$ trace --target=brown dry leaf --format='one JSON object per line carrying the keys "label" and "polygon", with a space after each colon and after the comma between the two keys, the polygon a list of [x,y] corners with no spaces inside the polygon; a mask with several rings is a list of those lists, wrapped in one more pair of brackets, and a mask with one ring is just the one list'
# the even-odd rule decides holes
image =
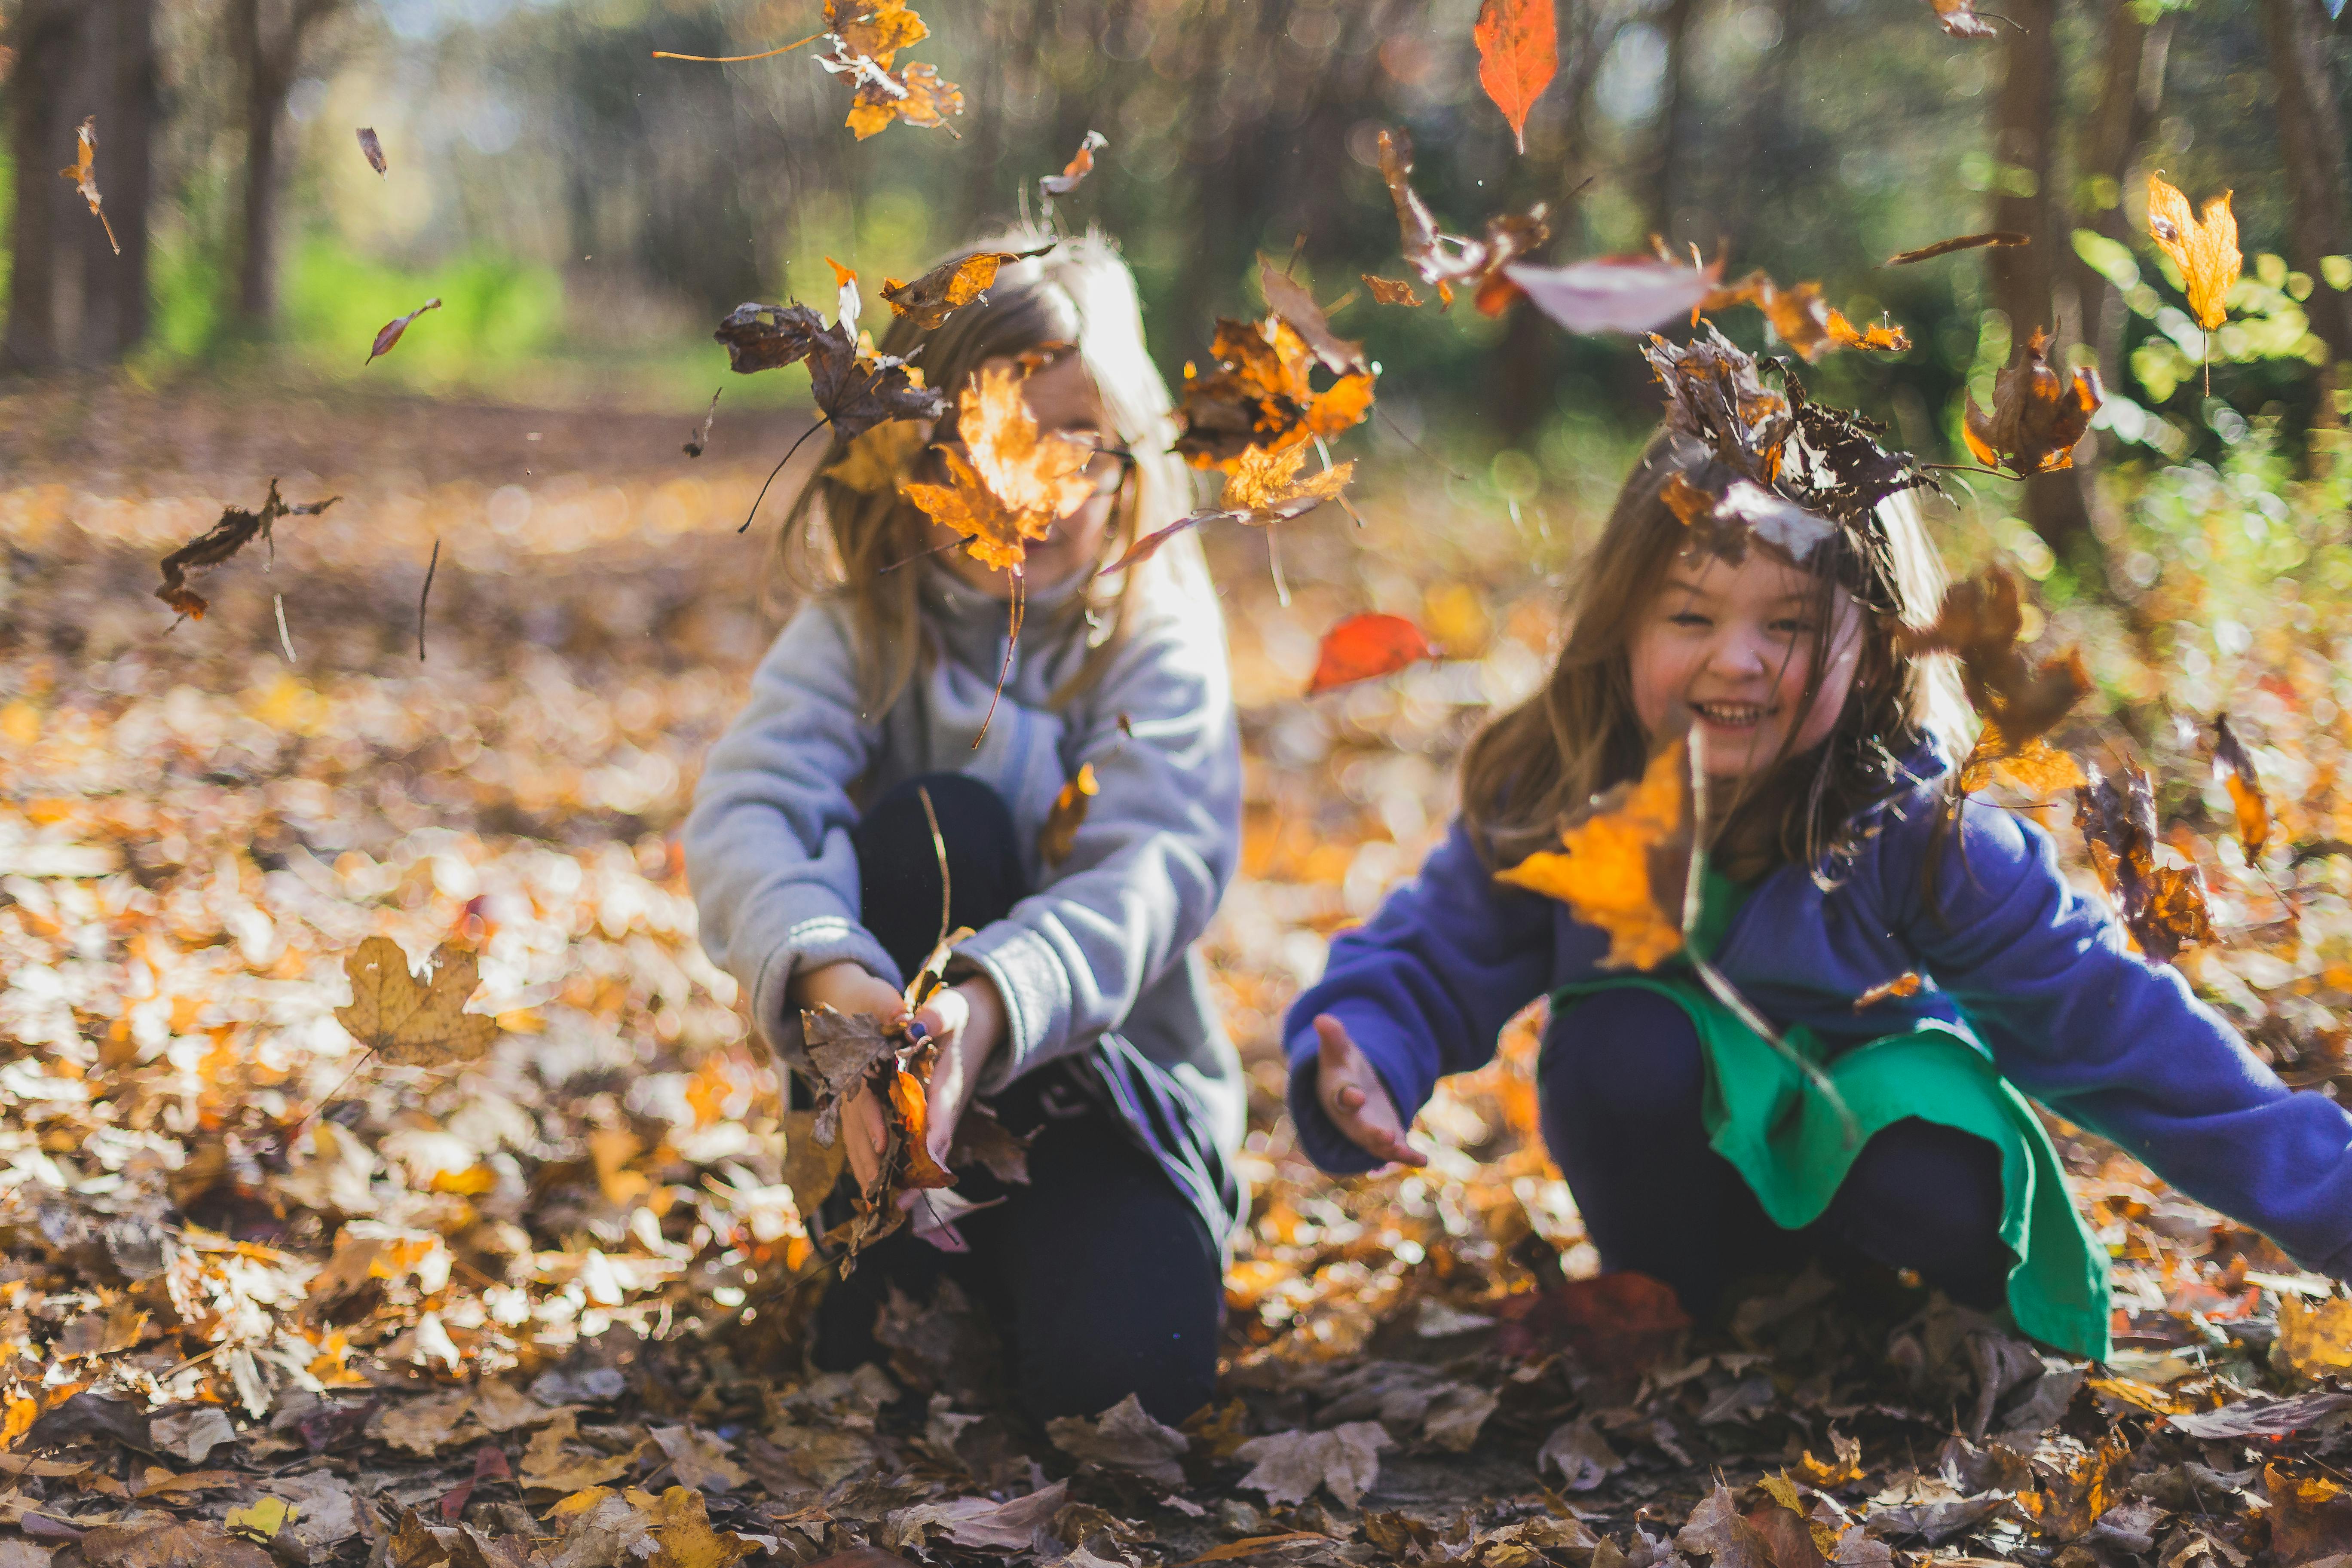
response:
{"label": "brown dry leaf", "polygon": [[431,1457],[442,1448],[479,1436],[479,1428],[467,1420],[473,1399],[469,1390],[457,1389],[384,1406],[369,1425],[369,1434],[390,1446],[423,1457]]}
{"label": "brown dry leaf", "polygon": [[471,1061],[480,1057],[500,1033],[496,1018],[462,1010],[478,983],[477,955],[444,943],[431,956],[429,982],[419,986],[401,948],[388,937],[370,937],[346,959],[345,969],[352,988],[352,1003],[336,1009],[336,1016],[352,1037],[395,1065],[436,1067]]}
{"label": "brown dry leaf", "polygon": [[648,1437],[668,1459],[677,1480],[686,1486],[720,1493],[744,1485],[750,1478],[747,1472],[729,1458],[729,1446],[689,1425],[648,1428]]}
{"label": "brown dry leaf", "polygon": [[2127,767],[2120,792],[2094,767],[2087,770],[2088,781],[2077,788],[2075,821],[2101,881],[2116,900],[2126,927],[2150,960],[2170,963],[2183,946],[2212,942],[2213,936],[2200,873],[2193,868],[2156,867],[2157,821],[2152,784],[2143,769]]}
{"label": "brown dry leaf", "polygon": [[273,1568],[273,1560],[261,1547],[229,1533],[219,1525],[205,1520],[180,1521],[151,1515],[137,1523],[100,1525],[83,1535],[79,1544],[82,1559],[93,1568]]}
{"label": "brown dry leaf", "polygon": [[[1993,566],[1976,578],[1955,584],[1948,590],[1935,624],[1926,629],[1904,627],[1898,635],[1906,650],[1914,654],[1948,652],[1958,656],[1969,698],[1997,729],[2002,756],[2018,756],[2060,721],[2093,686],[2078,649],[2070,648],[2035,667],[2016,645],[2023,624],[2021,590],[2014,574]],[[1991,763],[1979,748],[1970,763]]]}
{"label": "brown dry leaf", "polygon": [[163,557],[160,564],[163,581],[154,595],[180,614],[201,620],[210,603],[186,585],[187,574],[215,567],[230,559],[255,538],[271,539],[274,521],[285,516],[319,516],[341,498],[334,496],[314,502],[289,506],[279,497],[277,478],[272,477],[264,504],[257,512],[233,506],[224,510],[221,519],[204,533]]}
{"label": "brown dry leaf", "polygon": [[1681,471],[1672,474],[1661,490],[1661,499],[1690,531],[1690,550],[1717,554],[1735,565],[1741,563],[1751,540],[1802,567],[1818,547],[1836,534],[1834,521],[1748,479],[1732,477],[1721,464],[1715,464],[1705,483],[1695,483]]}
{"label": "brown dry leaf", "polygon": [[2268,800],[2252,760],[2235,733],[2226,711],[2215,716],[2214,771],[2221,775],[2235,807],[2242,849],[2248,866],[2257,865],[2269,842],[2273,824]]}
{"label": "brown dry leaf", "polygon": [[78,193],[85,200],[91,214],[99,217],[114,254],[119,257],[122,251],[102,210],[102,198],[95,180],[94,163],[97,142],[95,129],[96,115],[85,117],[78,130],[76,162],[60,170],[60,176],[75,182]]}
{"label": "brown dry leaf", "polygon": [[1988,18],[1977,15],[1972,8],[1976,0],[1927,0],[1944,30],[1950,37],[1968,38],[1990,38],[1997,36],[1997,30]]}
{"label": "brown dry leaf", "polygon": [[372,364],[374,359],[389,353],[402,338],[409,325],[425,313],[442,308],[443,302],[438,297],[430,299],[415,310],[389,321],[374,335],[369,357],[362,364]]}
{"label": "brown dry leaf", "polygon": [[1768,1542],[1775,1568],[1817,1568],[1837,1552],[1840,1531],[1837,1522],[1811,1517],[1801,1493],[1785,1468],[1780,1474],[1764,1474],[1756,1485],[1770,1500],[1752,1503],[1744,1516]]}
{"label": "brown dry leaf", "polygon": [[786,1141],[782,1178],[803,1216],[813,1214],[836,1184],[845,1162],[846,1149],[837,1139],[830,1144],[820,1142],[814,1135],[815,1110],[794,1110],[784,1112],[781,1120]]}
{"label": "brown dry leaf", "polygon": [[1294,1505],[1305,1502],[1319,1486],[1350,1510],[1378,1480],[1380,1451],[1394,1445],[1384,1427],[1378,1421],[1358,1421],[1318,1431],[1292,1430],[1252,1439],[1237,1447],[1234,1458],[1254,1467],[1237,1484],[1264,1493],[1271,1503]]}
{"label": "brown dry leaf", "polygon": [[2148,183],[2147,221],[2150,236],[2179,268],[2184,281],[2192,316],[2208,332],[2221,326],[2226,316],[2228,296],[2243,269],[2230,191],[2208,199],[2200,216],[2192,216],[2187,195],[2152,172]]}
{"label": "brown dry leaf", "polygon": [[1283,272],[1277,271],[1262,256],[1260,273],[1261,289],[1270,310],[1297,331],[1325,367],[1336,374],[1369,371],[1361,343],[1339,338],[1329,326],[1324,309],[1317,305],[1310,291]]}
{"label": "brown dry leaf", "polygon": [[1404,617],[1372,612],[1347,616],[1328,629],[1319,641],[1317,665],[1306,694],[1310,697],[1344,686],[1393,673],[1423,659],[1436,659],[1438,652],[1420,627]]}
{"label": "brown dry leaf", "polygon": [[912,318],[923,331],[937,330],[954,310],[968,303],[982,302],[1003,264],[1046,254],[1048,247],[1022,253],[982,252],[946,261],[910,283],[887,278],[880,292],[897,315]]}
{"label": "brown dry leaf", "polygon": [[[818,1103],[810,1130],[814,1142],[832,1147],[837,1139],[842,1101],[877,1068],[895,1059],[896,1049],[905,1041],[901,1031],[866,1013],[841,1014],[829,1005],[802,1012],[803,1040],[796,1065],[805,1068],[817,1079]],[[820,1192],[810,1194],[810,1208],[824,1194]]]}
{"label": "brown dry leaf", "polygon": [[938,1165],[929,1154],[927,1143],[928,1108],[924,1081],[909,1072],[899,1070],[891,1080],[889,1100],[904,1134],[907,1167],[898,1185],[908,1188],[935,1189],[951,1187],[957,1184],[953,1175]]}
{"label": "brown dry leaf", "polygon": [[[1885,1000],[1913,997],[1917,994],[1923,984],[1922,977],[1915,972],[1906,971],[1888,980],[1871,986],[1854,999],[1852,1009],[1858,1014]],[[1812,1457],[1808,1453],[1805,1458],[1810,1465]]]}
{"label": "brown dry leaf", "polygon": [[1025,542],[1047,538],[1054,522],[1071,514],[1094,494],[1094,484],[1084,472],[1095,454],[1090,447],[1059,436],[1042,436],[1023,391],[1024,376],[1007,367],[992,367],[976,373],[956,408],[955,427],[965,449],[941,448],[952,484],[902,483],[899,490],[932,519],[965,536],[968,554],[990,566],[1016,572],[1025,559]]}
{"label": "brown dry leaf", "polygon": [[1417,308],[1423,303],[1408,280],[1393,280],[1365,273],[1360,276],[1377,303]]}
{"label": "brown dry leaf", "polygon": [[837,321],[831,328],[810,308],[796,302],[782,307],[748,303],[729,313],[712,335],[728,348],[731,370],[748,374],[807,360],[813,398],[842,440],[852,441],[871,428],[893,420],[936,420],[944,410],[944,395],[923,384],[919,370],[898,357],[870,353],[846,322]]}
{"label": "brown dry leaf", "polygon": [[1517,866],[1496,874],[1496,879],[1566,902],[1576,919],[1608,933],[1612,947],[1601,963],[1610,968],[1651,969],[1684,948],[1682,918],[1694,826],[1689,797],[1690,742],[1683,737],[1653,755],[1641,780],[1617,784],[1561,829],[1561,851],[1536,851]]}
{"label": "brown dry leaf", "polygon": [[1145,1412],[1136,1395],[1131,1394],[1096,1417],[1058,1417],[1047,1422],[1047,1435],[1055,1447],[1079,1461],[1128,1471],[1169,1487],[1182,1486],[1184,1478],[1180,1458],[1189,1450],[1190,1441],[1183,1433],[1160,1423]]}
{"label": "brown dry leaf", "polygon": [[2012,363],[1996,374],[1993,409],[1989,416],[1969,396],[1963,431],[1969,451],[1980,463],[2021,477],[2073,467],[2073,451],[2088,429],[2090,419],[2104,398],[2096,369],[2078,368],[2069,382],[2047,363],[2048,332],[2037,327]]}
{"label": "brown dry leaf", "polygon": [[1036,1133],[1016,1135],[1008,1131],[988,1105],[975,1100],[958,1122],[949,1162],[951,1169],[979,1164],[1002,1182],[1025,1185],[1031,1182],[1026,1155]]}
{"label": "brown dry leaf", "polygon": [[1041,195],[1047,199],[1067,195],[1075,191],[1095,166],[1095,153],[1108,147],[1108,140],[1102,133],[1089,129],[1082,139],[1077,149],[1059,174],[1040,177],[1039,184]]}
{"label": "brown dry leaf", "polygon": [[1076,835],[1085,822],[1090,801],[1099,792],[1099,784],[1091,763],[1087,763],[1067,781],[1058,793],[1038,836],[1039,855],[1048,867],[1056,866],[1071,853]]}
{"label": "brown dry leaf", "polygon": [[2325,1475],[2297,1476],[2275,1460],[2263,1467],[2263,1489],[2270,1501],[2270,1549],[2276,1562],[2282,1565],[2322,1564],[2344,1560],[2338,1555],[2352,1547],[2352,1490]]}
{"label": "brown dry leaf", "polygon": [[1220,367],[1204,376],[1189,363],[1180,399],[1183,429],[1175,449],[1196,466],[1233,468],[1253,447],[1271,453],[1318,437],[1330,439],[1366,418],[1374,400],[1374,375],[1369,368],[1347,372],[1320,393],[1312,388],[1311,376],[1318,357],[1301,332],[1277,313],[1259,321],[1219,321],[1211,353]]}
{"label": "brown dry leaf", "polygon": [[388,164],[377,132],[370,126],[357,129],[356,135],[359,145],[369,165],[381,176],[388,176]]}
{"label": "brown dry leaf", "polygon": [[2277,1339],[2272,1350],[2272,1363],[2292,1371],[2297,1376],[2315,1381],[2325,1376],[2352,1372],[2352,1299],[2328,1297],[2313,1303],[2293,1290],[2280,1294]]}
{"label": "brown dry leaf", "polygon": [[1890,257],[1883,265],[1891,267],[1909,265],[1970,248],[1984,247],[2015,247],[2031,244],[2032,236],[2020,231],[1987,231],[1949,238]]}
{"label": "brown dry leaf", "polygon": [[1538,203],[1523,215],[1499,215],[1489,219],[1485,238],[1475,240],[1442,233],[1425,204],[1410,184],[1412,162],[1411,142],[1402,131],[1383,130],[1379,138],[1381,167],[1400,222],[1402,257],[1423,281],[1436,288],[1442,308],[1450,307],[1456,285],[1475,289],[1474,303],[1485,315],[1499,315],[1520,290],[1503,269],[1543,246],[1550,238],[1546,204]]}
{"label": "brown dry leaf", "polygon": [[533,1436],[521,1460],[520,1479],[524,1488],[575,1494],[626,1474],[635,1466],[635,1450],[616,1455],[583,1449],[566,1449],[578,1438],[576,1413],[567,1408]]}

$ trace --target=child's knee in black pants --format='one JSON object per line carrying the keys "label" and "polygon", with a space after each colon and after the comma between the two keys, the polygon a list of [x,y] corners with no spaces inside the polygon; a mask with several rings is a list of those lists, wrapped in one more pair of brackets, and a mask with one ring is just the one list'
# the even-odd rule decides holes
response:
{"label": "child's knee in black pants", "polygon": [[969,775],[941,773],[909,778],[886,791],[873,802],[851,834],[861,881],[861,922],[907,973],[917,968],[940,939],[942,895],[940,866],[943,850],[947,868],[949,927],[979,928],[1003,917],[1029,892],[1017,832],[1010,807],[990,784]]}

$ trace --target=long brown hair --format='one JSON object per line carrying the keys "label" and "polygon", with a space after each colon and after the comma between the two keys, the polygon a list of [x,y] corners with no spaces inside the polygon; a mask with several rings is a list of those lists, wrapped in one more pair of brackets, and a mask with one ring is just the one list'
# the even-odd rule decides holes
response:
{"label": "long brown hair", "polygon": [[[1669,478],[1701,469],[1713,455],[1691,436],[1663,428],[1645,447],[1570,596],[1565,643],[1544,689],[1489,723],[1469,745],[1463,767],[1463,818],[1489,864],[1504,868],[1556,843],[1560,822],[1604,789],[1642,773],[1650,746],[1634,710],[1629,648],[1692,534],[1662,498]],[[1843,529],[1808,563],[1819,591],[1811,676],[1791,734],[1817,697],[1833,626],[1832,597],[1843,589],[1863,606],[1863,649],[1852,690],[1830,736],[1811,753],[1787,758],[1720,812],[1717,852],[1733,876],[1750,876],[1782,859],[1820,867],[1856,813],[1903,783],[1900,763],[1927,739],[1952,749],[1964,745],[1969,712],[1948,658],[1911,658],[1898,647],[1896,629],[1933,623],[1947,579],[1907,493],[1881,501],[1864,537]]]}
{"label": "long brown hair", "polygon": [[[950,259],[982,252],[1045,252],[1002,266],[984,302],[968,303],[928,332],[903,316],[892,320],[876,345],[881,353],[909,358],[952,401],[986,361],[1072,344],[1091,375],[1110,428],[1104,434],[1131,455],[1105,544],[1108,561],[1136,538],[1175,521],[1190,510],[1193,490],[1187,469],[1171,453],[1173,399],[1147,351],[1134,279],[1113,245],[1098,234],[1059,239],[1040,230],[1013,230],[957,251]],[[824,594],[845,600],[856,632],[862,700],[870,715],[887,711],[929,655],[920,625],[920,572],[911,564],[931,546],[929,520],[887,483],[862,490],[832,473],[851,446],[836,437],[796,496],[770,555],[768,601],[779,616],[805,597]],[[1065,701],[1095,680],[1126,632],[1142,571],[1127,571],[1116,586],[1098,580],[1086,588],[1093,620],[1108,629],[1055,699]]]}

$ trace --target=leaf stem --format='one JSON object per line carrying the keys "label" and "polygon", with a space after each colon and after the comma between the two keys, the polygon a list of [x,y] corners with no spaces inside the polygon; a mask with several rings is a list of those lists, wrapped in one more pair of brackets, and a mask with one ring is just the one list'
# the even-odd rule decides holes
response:
{"label": "leaf stem", "polygon": [[650,58],[699,63],[740,63],[755,61],[791,52],[826,36],[823,31],[790,44],[759,53],[731,57],[709,57],[660,50],[650,51]]}
{"label": "leaf stem", "polygon": [[738,530],[739,534],[747,531],[755,517],[758,508],[774,479],[810,437],[832,422],[831,415],[827,415],[798,437],[772,471],[765,481],[743,523]]}

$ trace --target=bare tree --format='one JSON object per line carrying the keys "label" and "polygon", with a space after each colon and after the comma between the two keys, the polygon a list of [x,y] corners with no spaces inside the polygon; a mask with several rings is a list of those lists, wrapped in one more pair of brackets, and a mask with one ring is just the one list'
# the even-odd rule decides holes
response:
{"label": "bare tree", "polygon": [[238,272],[237,313],[247,331],[263,336],[274,328],[278,310],[278,204],[282,180],[280,136],[289,96],[314,29],[344,5],[347,0],[229,0],[226,19],[226,37],[241,73],[247,140],[243,196],[243,246]]}
{"label": "bare tree", "polygon": [[2312,293],[2305,305],[2313,328],[2336,361],[2352,359],[2352,301],[2320,279],[2320,258],[2352,251],[2352,229],[2347,229],[2345,198],[2347,184],[2343,130],[2327,76],[2327,50],[2317,8],[2312,0],[2262,0],[2261,14],[2276,85],[2276,137],[2285,170],[2292,209],[2288,247],[2293,265],[2315,278]]}

